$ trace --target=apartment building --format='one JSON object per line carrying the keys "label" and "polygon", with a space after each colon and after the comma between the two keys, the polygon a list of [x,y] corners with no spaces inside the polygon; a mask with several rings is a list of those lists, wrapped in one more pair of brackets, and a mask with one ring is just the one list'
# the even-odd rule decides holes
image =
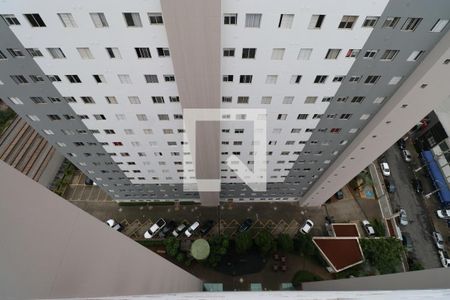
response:
{"label": "apartment building", "polygon": [[[304,1],[168,0],[98,1],[87,3],[41,1],[7,0],[1,3],[0,38],[0,97],[73,163],[118,201],[198,201],[215,206],[220,199],[224,201],[299,201],[305,205],[319,205],[381,153],[410,127],[450,94],[446,86],[422,88],[421,92],[428,93],[426,104],[403,91],[412,91],[418,80],[435,72],[441,76],[444,72],[441,60],[449,46],[446,37],[450,15],[450,2],[443,0],[433,1],[433,5],[421,0],[339,1]],[[248,108],[265,110],[258,118],[266,121],[266,159],[262,167],[268,182],[266,191],[254,191],[243,182],[227,159],[232,154],[248,166],[254,165],[255,146],[262,141],[254,140],[253,123],[249,121]],[[196,160],[192,161],[183,123],[184,109],[220,109],[238,109],[238,112],[220,114],[221,122],[197,122]],[[220,179],[220,191],[184,191],[183,180],[198,178]],[[390,127],[381,129],[378,119],[390,117]],[[352,153],[362,147],[368,152],[358,155]],[[368,136],[376,140],[364,141]]]}

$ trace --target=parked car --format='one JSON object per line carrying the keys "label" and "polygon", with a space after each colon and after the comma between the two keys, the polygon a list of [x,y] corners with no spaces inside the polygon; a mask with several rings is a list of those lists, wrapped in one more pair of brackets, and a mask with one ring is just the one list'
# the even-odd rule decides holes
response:
{"label": "parked car", "polygon": [[422,184],[420,180],[416,178],[413,178],[412,180],[412,184],[414,189],[416,193],[421,194],[422,194],[423,190],[423,188]]}
{"label": "parked car", "polygon": [[106,222],[107,225],[113,229],[119,231],[119,232],[123,230],[123,226],[121,224],[117,222],[113,219],[108,219]]}
{"label": "parked car", "polygon": [[408,151],[410,150],[404,149],[401,151],[402,155],[402,156],[405,162],[410,162],[412,161],[412,157],[410,152]]}
{"label": "parked car", "polygon": [[438,218],[445,219],[450,219],[450,209],[440,209],[442,210],[437,210],[436,213],[438,217]]}
{"label": "parked car", "polygon": [[169,221],[166,226],[163,227],[160,231],[159,235],[161,238],[165,238],[167,235],[168,234],[173,231],[177,224],[177,223],[173,221]]}
{"label": "parked car", "polygon": [[409,252],[413,252],[414,249],[413,248],[412,240],[410,236],[407,232],[402,232],[402,243],[405,247],[408,253]]}
{"label": "parked car", "polygon": [[244,232],[250,229],[253,223],[252,219],[248,218],[249,219],[244,220],[244,222],[239,226],[238,231],[240,233]]}
{"label": "parked car", "polygon": [[149,229],[149,230],[144,233],[144,238],[149,239],[150,239],[155,236],[156,233],[163,228],[166,224],[165,220],[161,218],[159,220],[152,225]]}
{"label": "parked car", "polygon": [[175,237],[178,237],[180,233],[181,234],[186,228],[188,226],[184,223],[181,224],[172,231],[172,235]]}
{"label": "parked car", "polygon": [[384,162],[380,163],[380,166],[383,176],[390,176],[390,170],[389,166],[387,162]]}
{"label": "parked car", "polygon": [[200,223],[197,221],[194,223],[184,232],[187,237],[191,237],[195,230],[199,227]]}
{"label": "parked car", "polygon": [[391,179],[389,179],[385,178],[385,184],[386,188],[389,193],[394,193],[396,190],[396,188],[393,180]]}
{"label": "parked car", "polygon": [[311,230],[313,228],[314,224],[310,219],[307,219],[304,224],[300,229],[300,232],[303,234],[308,234]]}
{"label": "parked car", "polygon": [[406,148],[406,144],[405,140],[401,139],[400,138],[397,142],[397,146],[398,146],[400,150],[402,150]]}
{"label": "parked car", "polygon": [[406,212],[402,207],[399,212],[400,224],[404,226],[408,225],[409,222],[408,221],[407,214],[406,216]]}
{"label": "parked car", "polygon": [[375,231],[374,229],[368,220],[363,220],[362,222],[362,226],[363,226],[366,232],[369,236],[371,236],[375,235]]}
{"label": "parked car", "polygon": [[445,268],[449,267],[450,265],[450,258],[448,254],[445,250],[439,250],[438,252],[442,266]]}
{"label": "parked car", "polygon": [[200,228],[200,232],[201,236],[203,236],[207,234],[213,227],[214,225],[214,221],[212,220],[207,220]]}
{"label": "parked car", "polygon": [[442,250],[444,249],[444,241],[442,236],[438,231],[437,233],[436,231],[432,233],[433,238],[437,249]]}
{"label": "parked car", "polygon": [[85,185],[93,185],[94,181],[87,177],[85,179]]}
{"label": "parked car", "polygon": [[344,194],[342,190],[338,190],[335,194],[335,196],[338,200],[342,200],[344,198]]}

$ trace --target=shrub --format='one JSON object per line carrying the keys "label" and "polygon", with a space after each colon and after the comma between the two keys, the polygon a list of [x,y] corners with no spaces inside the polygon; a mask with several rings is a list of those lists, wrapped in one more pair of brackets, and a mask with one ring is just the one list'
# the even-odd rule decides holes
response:
{"label": "shrub", "polygon": [[280,234],[278,237],[277,242],[279,249],[286,252],[292,252],[294,248],[294,243],[292,239],[289,235],[285,234]]}
{"label": "shrub", "polygon": [[177,238],[173,237],[168,237],[164,242],[165,247],[166,245],[166,250],[167,254],[173,257],[176,257],[179,252],[180,245],[180,241]]}
{"label": "shrub", "polygon": [[262,255],[266,255],[270,253],[274,250],[275,246],[275,241],[271,233],[266,230],[263,230],[258,234],[254,240],[255,245],[257,246]]}
{"label": "shrub", "polygon": [[322,278],[314,274],[307,271],[301,270],[294,274],[292,281],[292,283],[294,287],[298,287],[302,285],[300,284],[304,282],[318,281],[322,280]]}
{"label": "shrub", "polygon": [[236,252],[241,254],[245,253],[252,247],[253,243],[253,241],[249,233],[248,232],[244,232],[238,234],[235,239],[235,246]]}

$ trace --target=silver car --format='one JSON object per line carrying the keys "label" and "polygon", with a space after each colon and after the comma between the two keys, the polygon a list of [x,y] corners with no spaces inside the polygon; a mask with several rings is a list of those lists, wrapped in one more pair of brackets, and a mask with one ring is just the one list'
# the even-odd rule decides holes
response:
{"label": "silver car", "polygon": [[408,225],[409,222],[408,221],[407,214],[406,216],[406,212],[402,207],[399,212],[400,224],[404,226]]}

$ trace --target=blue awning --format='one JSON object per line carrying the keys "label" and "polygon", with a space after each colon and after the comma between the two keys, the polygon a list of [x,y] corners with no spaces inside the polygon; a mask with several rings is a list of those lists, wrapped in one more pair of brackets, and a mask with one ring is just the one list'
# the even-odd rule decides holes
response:
{"label": "blue awning", "polygon": [[433,181],[434,186],[439,189],[438,194],[440,202],[445,206],[450,205],[450,190],[448,187],[446,178],[442,174],[439,166],[435,160],[432,151],[422,151],[421,156],[427,165],[428,170],[431,177]]}

